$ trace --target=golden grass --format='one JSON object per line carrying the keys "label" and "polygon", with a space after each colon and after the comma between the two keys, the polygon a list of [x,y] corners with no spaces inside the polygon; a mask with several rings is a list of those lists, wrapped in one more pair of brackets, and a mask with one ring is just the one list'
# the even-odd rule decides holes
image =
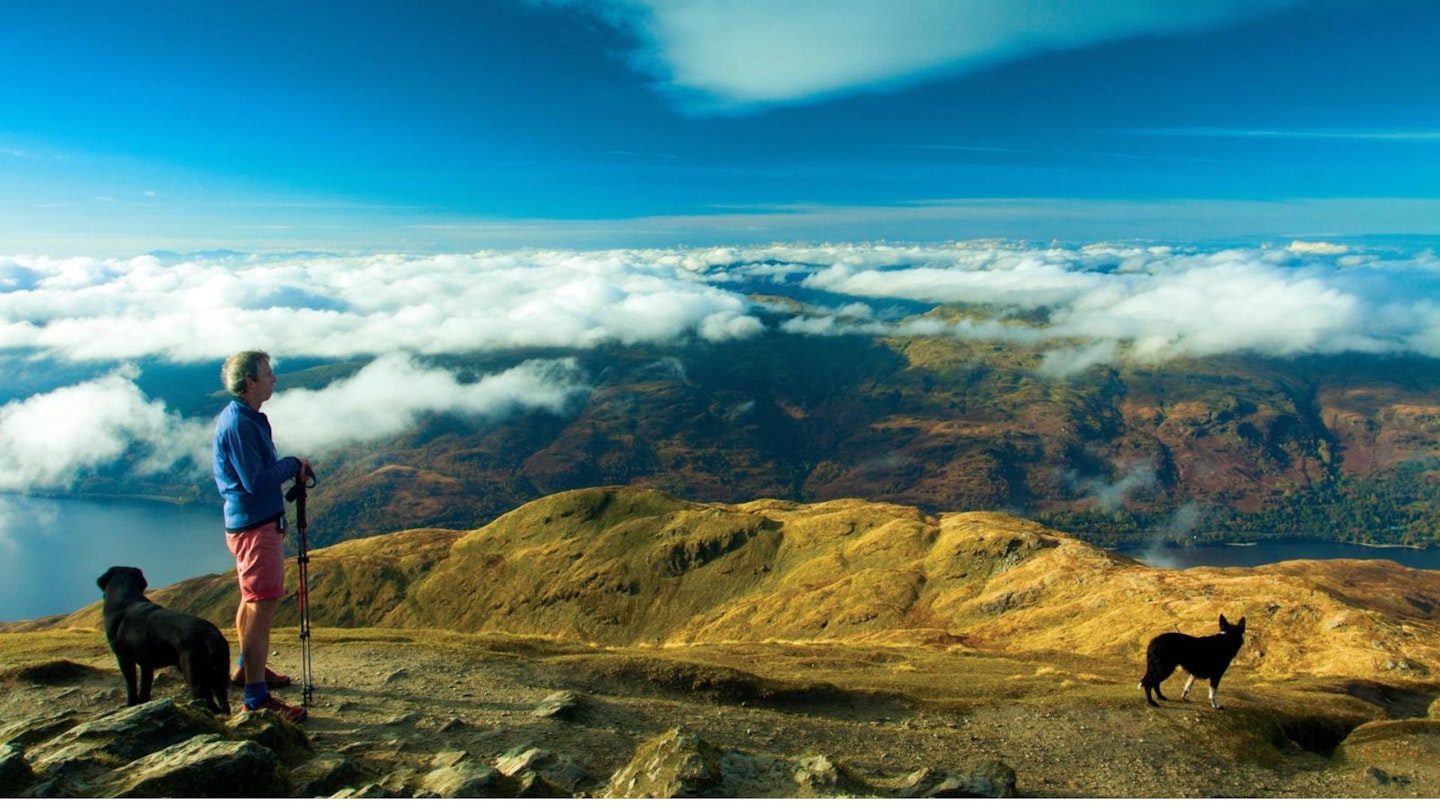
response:
{"label": "golden grass", "polygon": [[[994,512],[925,513],[913,508],[851,500],[801,504],[770,499],[734,506],[690,503],[650,490],[616,487],[568,492],[535,501],[476,531],[416,530],[349,542],[311,553],[311,621],[322,627],[504,634],[610,647],[803,644],[852,645],[980,652],[1005,657],[1076,655],[1140,665],[1145,642],[1158,632],[1214,633],[1219,613],[1247,620],[1249,631],[1235,667],[1269,679],[1311,676],[1425,679],[1440,671],[1440,628],[1434,615],[1440,573],[1355,561],[1297,562],[1252,569],[1156,570],[1022,519]],[[151,595],[161,604],[206,616],[229,633],[236,598],[232,577],[216,576],[189,581]],[[99,626],[98,603],[53,625],[95,631]],[[1085,688],[1100,682],[1078,671],[1059,678],[1069,688]],[[281,606],[280,625],[297,621],[293,596]]]}

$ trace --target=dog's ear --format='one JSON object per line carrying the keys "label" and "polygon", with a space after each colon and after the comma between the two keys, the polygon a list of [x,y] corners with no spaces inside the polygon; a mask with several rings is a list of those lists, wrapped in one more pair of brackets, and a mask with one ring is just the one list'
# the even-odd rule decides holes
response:
{"label": "dog's ear", "polygon": [[116,567],[111,567],[97,579],[97,586],[103,591],[114,574],[116,570]]}
{"label": "dog's ear", "polygon": [[148,589],[148,582],[139,568],[134,569],[140,590],[142,593]]}
{"label": "dog's ear", "polygon": [[1232,627],[1222,612],[1219,616],[1219,627],[1222,633],[1226,631]]}
{"label": "dog's ear", "polygon": [[1246,621],[1243,616],[1236,625],[1234,625],[1237,630],[1243,633],[1246,625]]}

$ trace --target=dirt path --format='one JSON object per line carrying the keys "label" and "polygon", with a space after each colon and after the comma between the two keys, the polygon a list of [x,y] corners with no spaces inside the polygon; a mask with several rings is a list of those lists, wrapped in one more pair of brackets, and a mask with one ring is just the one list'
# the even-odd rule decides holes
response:
{"label": "dirt path", "polygon": [[[317,751],[336,751],[396,780],[426,773],[439,752],[464,750],[487,762],[516,747],[538,746],[571,755],[589,774],[581,789],[596,793],[644,740],[682,726],[717,746],[792,759],[820,753],[876,784],[898,780],[922,767],[956,770],[983,760],[999,759],[1015,769],[1021,795],[1033,797],[1398,797],[1437,795],[1437,786],[1423,781],[1387,784],[1294,744],[1273,745],[1255,714],[1278,688],[1236,677],[1227,694],[1231,708],[1216,713],[1201,700],[1149,709],[1123,671],[1097,672],[926,651],[764,648],[616,651],[444,634],[408,634],[318,630],[314,647],[315,697],[305,729]],[[8,721],[68,710],[95,714],[123,706],[124,686],[100,635],[68,632],[40,644],[4,646],[0,669],[47,660],[69,660],[95,669],[81,678],[58,683],[7,683],[0,707]],[[582,694],[582,709],[570,719],[536,717],[531,710],[556,689]],[[299,677],[297,643],[277,636],[273,666]],[[173,669],[157,679],[156,696],[187,697]],[[281,695],[298,702],[298,687]]]}

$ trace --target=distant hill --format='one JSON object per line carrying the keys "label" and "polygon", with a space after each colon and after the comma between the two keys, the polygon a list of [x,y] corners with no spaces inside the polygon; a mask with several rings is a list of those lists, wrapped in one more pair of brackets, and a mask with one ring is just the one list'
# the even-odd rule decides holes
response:
{"label": "distant hill", "polygon": [[[435,415],[401,437],[320,460],[327,475],[313,502],[318,515],[312,538],[317,544],[419,526],[461,529],[479,525],[538,497],[586,486],[631,485],[662,489],[692,500],[738,502],[770,497],[801,501],[859,498],[909,505],[930,511],[998,510],[1034,518],[1104,546],[1163,538],[1197,542],[1294,537],[1428,546],[1440,535],[1440,500],[1431,497],[1440,481],[1440,361],[1425,358],[1356,356],[1284,359],[1237,356],[1176,362],[1154,367],[1096,368],[1060,379],[1040,373],[1044,347],[957,340],[952,337],[811,337],[773,333],[751,340],[668,348],[605,346],[578,356],[595,387],[588,399],[566,416],[532,412],[495,425]],[[505,365],[505,357],[447,359],[447,367],[476,374]]]}
{"label": "distant hill", "polygon": [[[1145,642],[1158,631],[1212,634],[1219,614],[1250,620],[1242,659],[1247,669],[1266,674],[1429,676],[1440,668],[1440,573],[1409,570],[1389,562],[1294,562],[1251,569],[1157,570],[1027,520],[991,512],[926,513],[916,508],[851,499],[811,504],[764,500],[735,505],[691,502],[638,488],[597,488],[565,492],[532,502],[475,531],[413,530],[344,543],[312,553],[310,588],[313,622],[318,626],[493,631],[604,645],[653,645],[768,641],[902,644],[991,653],[1108,656],[1140,661]],[[198,613],[228,627],[236,600],[232,575],[190,580],[152,594],[161,604]],[[97,626],[99,604],[57,621],[59,626]],[[294,625],[294,598],[283,606],[279,622]]]}

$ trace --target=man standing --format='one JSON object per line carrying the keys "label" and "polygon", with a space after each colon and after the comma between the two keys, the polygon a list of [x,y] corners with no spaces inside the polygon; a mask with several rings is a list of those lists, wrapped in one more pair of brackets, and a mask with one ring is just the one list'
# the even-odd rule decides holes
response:
{"label": "man standing", "polygon": [[303,707],[289,706],[271,695],[268,687],[288,685],[292,679],[268,669],[271,629],[280,598],[284,596],[284,549],[285,527],[284,484],[302,471],[313,474],[308,459],[297,457],[277,458],[268,419],[259,411],[273,393],[276,379],[265,351],[244,351],[227,358],[221,371],[222,382],[234,398],[216,419],[213,474],[223,500],[227,545],[235,556],[240,592],[240,602],[235,619],[240,649],[239,667],[231,680],[245,685],[245,710],[271,709],[292,722],[303,721],[308,714]]}

